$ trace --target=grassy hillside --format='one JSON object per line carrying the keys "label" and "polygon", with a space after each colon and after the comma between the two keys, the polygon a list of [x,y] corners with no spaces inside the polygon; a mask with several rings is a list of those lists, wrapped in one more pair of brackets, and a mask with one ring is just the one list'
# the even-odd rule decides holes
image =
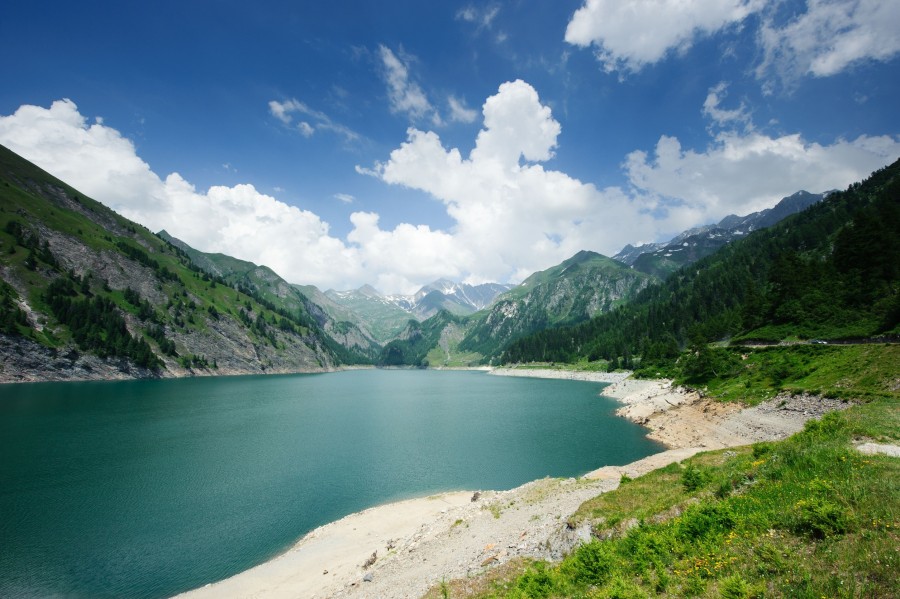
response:
{"label": "grassy hillside", "polygon": [[191,261],[203,271],[242,292],[275,309],[292,314],[306,314],[326,335],[334,353],[339,356],[342,362],[354,364],[370,363],[380,350],[380,346],[368,331],[363,329],[350,319],[338,319],[324,306],[312,299],[312,292],[325,304],[331,304],[329,300],[314,287],[308,286],[310,293],[304,293],[300,286],[290,284],[267,266],[262,266],[219,253],[207,253],[199,251],[162,231],[159,236],[184,251]]}
{"label": "grassy hillside", "polygon": [[340,292],[331,290],[325,292],[326,296],[341,307],[355,314],[366,326],[371,332],[374,339],[379,343],[384,344],[394,339],[403,331],[411,317],[411,314],[380,295],[372,288],[365,286],[357,290]]}
{"label": "grassy hillside", "polygon": [[[24,352],[39,379],[42,367],[64,373],[82,364],[80,356],[89,355],[101,360],[97,364],[138,376],[176,374],[194,371],[256,372],[308,370],[329,367],[339,361],[333,343],[303,308],[280,306],[251,291],[238,288],[198,267],[184,251],[66,185],[7,149],[0,147],[0,321],[3,327],[0,335],[7,368],[18,369],[26,362],[14,363]],[[63,353],[68,359],[55,365],[40,356],[54,357]],[[89,363],[84,374],[104,378]]]}
{"label": "grassy hillside", "polygon": [[[519,562],[501,572],[487,572],[485,577],[445,583],[427,596],[536,598],[589,597],[896,597],[900,591],[895,573],[900,570],[900,459],[879,455],[863,455],[854,448],[863,441],[900,444],[900,351],[894,344],[846,347],[789,347],[758,351],[739,375],[713,376],[706,381],[711,393],[755,403],[769,398],[776,387],[833,394],[863,403],[808,423],[804,431],[787,440],[701,454],[633,480],[623,479],[618,489],[585,502],[573,517],[572,526],[588,521],[595,537],[559,563]],[[785,379],[776,385],[770,376],[778,370]]]}
{"label": "grassy hillside", "polygon": [[900,161],[873,174],[868,180],[840,192],[766,230],[756,232],[673,274],[661,285],[647,288],[630,304],[577,327],[544,331],[515,342],[502,357],[505,362],[540,361],[617,360],[625,355],[642,356],[647,363],[674,358],[682,347],[721,340],[776,341],[787,339],[843,339],[900,334]]}
{"label": "grassy hillside", "polygon": [[[606,312],[625,303],[655,280],[650,276],[630,269],[623,264],[593,252],[584,251],[556,266],[533,274],[520,285],[499,296],[490,307],[466,317],[457,315],[452,321],[440,313],[422,323],[418,330],[430,332],[425,335],[411,335],[409,330],[382,351],[381,362],[391,363],[403,356],[412,356],[416,361],[407,365],[422,365],[427,360],[430,365],[459,366],[483,363],[499,355],[508,344],[535,331],[584,321],[597,314]],[[403,347],[412,341],[416,347]]]}

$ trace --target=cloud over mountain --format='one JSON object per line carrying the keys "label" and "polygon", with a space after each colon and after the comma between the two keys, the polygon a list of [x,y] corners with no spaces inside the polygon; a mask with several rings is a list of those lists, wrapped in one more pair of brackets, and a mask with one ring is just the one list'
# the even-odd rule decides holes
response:
{"label": "cloud over mountain", "polygon": [[[48,108],[26,105],[0,120],[0,142],[72,185],[153,230],[165,229],[202,251],[220,252],[269,266],[290,281],[344,289],[371,282],[386,292],[410,292],[430,281],[444,277],[467,282],[517,282],[533,272],[554,265],[583,249],[612,254],[628,242],[652,240],[694,225],[770,206],[783,196],[803,188],[816,192],[845,186],[900,156],[900,140],[887,136],[839,139],[828,145],[806,141],[798,134],[770,137],[747,126],[743,132],[724,129],[714,134],[705,148],[684,148],[677,138],[663,135],[652,151],[636,150],[624,157],[623,168],[629,187],[598,188],[551,167],[564,130],[532,85],[518,79],[501,85],[482,107],[483,124],[468,155],[446,146],[436,132],[410,128],[403,143],[371,168],[356,169],[386,183],[426,192],[420,201],[438,201],[453,223],[447,228],[404,222],[383,230],[377,211],[356,211],[349,216],[353,228],[343,239],[332,234],[328,223],[312,211],[293,206],[245,184],[198,189],[177,172],[161,178],[138,156],[134,143],[98,119],[91,124],[71,100],[56,101]],[[271,113],[281,120],[298,113],[314,113],[285,102],[282,118],[275,106]],[[726,126],[729,120],[714,112],[708,116]],[[705,110],[718,110],[718,96]]]}

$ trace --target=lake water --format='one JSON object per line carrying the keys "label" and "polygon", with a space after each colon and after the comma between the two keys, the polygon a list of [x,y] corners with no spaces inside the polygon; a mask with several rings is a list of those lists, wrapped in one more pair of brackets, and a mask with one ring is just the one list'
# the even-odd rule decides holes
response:
{"label": "lake water", "polygon": [[606,464],[624,464],[660,450],[639,427],[612,415],[616,402],[597,395],[602,387],[597,383],[491,376],[478,372],[366,370],[319,375],[201,378],[176,380],[0,385],[0,597],[163,597],[233,575],[278,554],[314,527],[381,503],[457,489],[507,489],[537,478],[576,476]]}

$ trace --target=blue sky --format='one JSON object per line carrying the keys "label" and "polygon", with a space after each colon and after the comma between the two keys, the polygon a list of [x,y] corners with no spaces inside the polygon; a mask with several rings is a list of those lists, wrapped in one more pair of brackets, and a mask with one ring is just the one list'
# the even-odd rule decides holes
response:
{"label": "blue sky", "polygon": [[441,276],[469,282],[516,282],[585,248],[612,255],[626,243],[666,239],[688,227],[764,208],[797,190],[821,191],[845,186],[900,157],[900,3],[869,0],[699,0],[689,4],[667,0],[577,0],[573,1],[413,2],[19,2],[7,3],[0,26],[5,77],[0,92],[0,142],[151,230],[165,229],[202,250],[223,252],[270,266],[292,282],[347,289],[368,282],[386,292],[409,292]]}

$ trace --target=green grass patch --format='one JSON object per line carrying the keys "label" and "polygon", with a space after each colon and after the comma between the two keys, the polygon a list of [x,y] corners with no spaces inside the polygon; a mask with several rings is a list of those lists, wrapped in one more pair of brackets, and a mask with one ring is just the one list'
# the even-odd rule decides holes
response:
{"label": "green grass patch", "polygon": [[596,540],[580,547],[559,564],[532,563],[518,576],[468,597],[757,597],[770,596],[817,597],[898,596],[896,573],[900,568],[900,459],[859,454],[851,445],[859,435],[896,437],[897,399],[878,399],[807,424],[804,431],[787,440],[701,454],[681,465],[673,465],[628,482],[617,490],[586,502],[575,517],[599,523],[594,530],[608,530],[613,523],[634,519],[631,525],[614,532],[607,541]]}
{"label": "green grass patch", "polygon": [[710,361],[721,368],[712,372],[707,377],[691,378],[682,367],[675,375],[676,382],[703,389],[707,395],[727,401],[738,401],[752,405],[770,398],[781,391],[802,392],[857,401],[868,401],[876,398],[897,397],[900,386],[900,344],[824,345],[798,345],[758,348],[711,348],[707,350]]}

